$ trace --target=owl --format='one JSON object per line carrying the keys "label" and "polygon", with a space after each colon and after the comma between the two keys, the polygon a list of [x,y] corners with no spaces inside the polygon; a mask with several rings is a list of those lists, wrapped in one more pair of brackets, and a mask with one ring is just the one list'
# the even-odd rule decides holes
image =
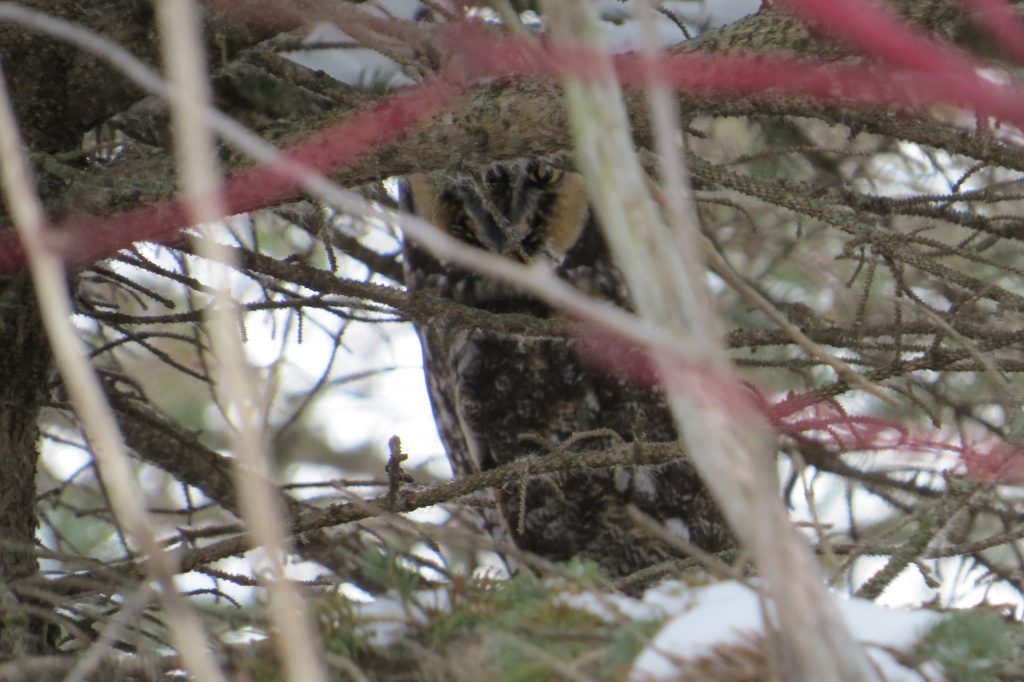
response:
{"label": "owl", "polygon": [[[661,389],[604,371],[582,359],[578,349],[587,339],[494,330],[441,314],[417,325],[429,395],[439,431],[456,478],[559,449],[598,449],[615,441],[678,441],[678,435]],[[714,501],[687,460],[663,464],[577,470],[534,476],[524,467],[524,479],[496,491],[496,506],[516,547],[555,562],[575,557],[594,561],[611,577],[623,576],[675,555],[672,550],[634,525],[625,510],[631,504],[660,521],[669,530],[712,553],[733,546],[733,540]],[[629,309],[628,292],[620,272],[615,268],[588,201],[582,176],[536,160],[519,160],[453,176],[414,175],[402,181],[401,205],[467,244],[524,263],[546,263],[561,278],[586,293]],[[494,313],[520,313],[548,319],[557,313],[544,303],[499,281],[440,261],[407,240],[404,251],[407,288]]]}

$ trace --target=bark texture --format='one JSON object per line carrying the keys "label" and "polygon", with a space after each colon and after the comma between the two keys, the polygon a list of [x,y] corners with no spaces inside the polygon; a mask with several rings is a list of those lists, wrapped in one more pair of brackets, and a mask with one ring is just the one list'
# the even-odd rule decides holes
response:
{"label": "bark texture", "polygon": [[21,611],[18,580],[34,577],[38,570],[34,541],[37,524],[36,505],[36,475],[39,447],[38,414],[47,397],[46,385],[51,361],[50,350],[38,312],[34,294],[27,275],[21,275],[0,284],[0,427],[0,596],[0,659],[21,654],[39,653],[46,648],[45,625],[40,619]]}

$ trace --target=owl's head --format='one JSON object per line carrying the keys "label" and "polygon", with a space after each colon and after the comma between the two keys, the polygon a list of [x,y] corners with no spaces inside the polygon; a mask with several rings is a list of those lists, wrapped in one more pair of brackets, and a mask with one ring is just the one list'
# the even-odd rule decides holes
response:
{"label": "owl's head", "polygon": [[[616,270],[610,264],[605,243],[589,209],[583,177],[538,160],[518,160],[455,175],[414,174],[401,184],[401,204],[461,241],[478,248],[525,263],[538,262],[549,264],[558,276],[590,294],[618,301],[625,300],[624,287]],[[543,317],[549,313],[546,306],[498,281],[444,263],[409,242],[405,243],[405,264],[408,286],[496,312],[526,312]]]}
{"label": "owl's head", "polygon": [[410,176],[405,187],[412,210],[461,241],[476,247],[523,262],[530,262],[541,256],[557,266],[580,239],[588,218],[586,190],[581,176],[537,160],[521,160],[491,165],[483,169],[452,176],[418,174]]}

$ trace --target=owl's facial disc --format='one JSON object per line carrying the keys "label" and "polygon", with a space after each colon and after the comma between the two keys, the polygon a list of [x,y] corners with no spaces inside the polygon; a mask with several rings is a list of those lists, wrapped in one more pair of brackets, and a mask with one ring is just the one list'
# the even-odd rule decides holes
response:
{"label": "owl's facial disc", "polygon": [[[580,237],[587,220],[587,200],[581,176],[536,161],[496,164],[483,171],[457,176],[438,186],[413,179],[411,183],[416,202],[425,216],[460,240],[483,249],[523,262],[529,262],[540,256],[558,265]],[[429,189],[434,190],[428,199],[421,195]]]}
{"label": "owl's facial disc", "polygon": [[[416,174],[407,177],[405,205],[452,236],[472,246],[525,263],[546,263],[567,279],[573,279],[581,246],[588,253],[594,239],[585,235],[591,221],[584,182],[580,174],[563,171],[542,162],[525,161],[497,164],[481,171],[451,176]],[[522,312],[545,318],[551,313],[546,305],[504,282],[440,262],[442,270],[424,269],[417,275],[419,288],[434,290],[458,302],[496,312]]]}

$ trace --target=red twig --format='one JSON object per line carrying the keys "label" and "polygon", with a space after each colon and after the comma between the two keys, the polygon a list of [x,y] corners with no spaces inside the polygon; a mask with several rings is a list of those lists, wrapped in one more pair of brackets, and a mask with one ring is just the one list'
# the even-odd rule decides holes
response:
{"label": "red twig", "polygon": [[[326,173],[394,140],[415,127],[435,117],[451,104],[461,92],[460,87],[442,79],[409,88],[375,106],[305,140],[288,150],[288,157],[322,173]],[[76,219],[58,225],[50,231],[49,238],[71,263],[90,264],[136,241],[166,242],[175,239],[179,231],[191,224],[184,206],[179,198],[117,214]],[[254,211],[287,199],[295,193],[296,179],[275,166],[260,166],[232,177],[224,186],[224,204],[229,215]],[[19,271],[25,263],[23,250],[12,231],[2,231],[0,235],[0,275]]]}
{"label": "red twig", "polygon": [[777,5],[791,10],[828,32],[830,36],[869,56],[883,60],[893,66],[920,72],[962,76],[972,75],[975,67],[973,61],[953,46],[941,43],[924,31],[908,25],[886,8],[872,0],[858,0],[854,2],[833,2],[829,0],[778,0]]}
{"label": "red twig", "polygon": [[[653,65],[649,59],[624,54],[616,59],[618,76],[627,86],[642,87],[656,74],[660,81],[685,92],[730,97],[779,94],[808,96],[827,101],[838,100],[909,109],[942,103],[972,108],[1024,128],[1024,95],[1018,89],[996,85],[978,76],[971,60],[904,25],[872,3],[825,3],[820,0],[788,0],[843,39],[908,70],[880,70],[864,66],[840,66],[769,57],[684,55],[666,56]],[[330,171],[396,138],[444,110],[462,90],[448,80],[439,79],[408,89],[295,146],[288,155],[319,171]],[[588,51],[570,48],[545,50],[533,44],[506,39],[477,23],[461,22],[450,29],[447,45],[452,61],[458,64],[460,82],[464,88],[497,77],[540,75],[589,75],[596,60]],[[58,226],[52,239],[70,261],[81,264],[100,259],[136,241],[168,241],[189,223],[181,204],[174,200],[118,214],[75,220]],[[231,178],[226,187],[227,208],[233,213],[253,211],[290,197],[295,183],[273,168],[256,168]],[[24,255],[9,232],[0,236],[0,275],[21,269]]]}

